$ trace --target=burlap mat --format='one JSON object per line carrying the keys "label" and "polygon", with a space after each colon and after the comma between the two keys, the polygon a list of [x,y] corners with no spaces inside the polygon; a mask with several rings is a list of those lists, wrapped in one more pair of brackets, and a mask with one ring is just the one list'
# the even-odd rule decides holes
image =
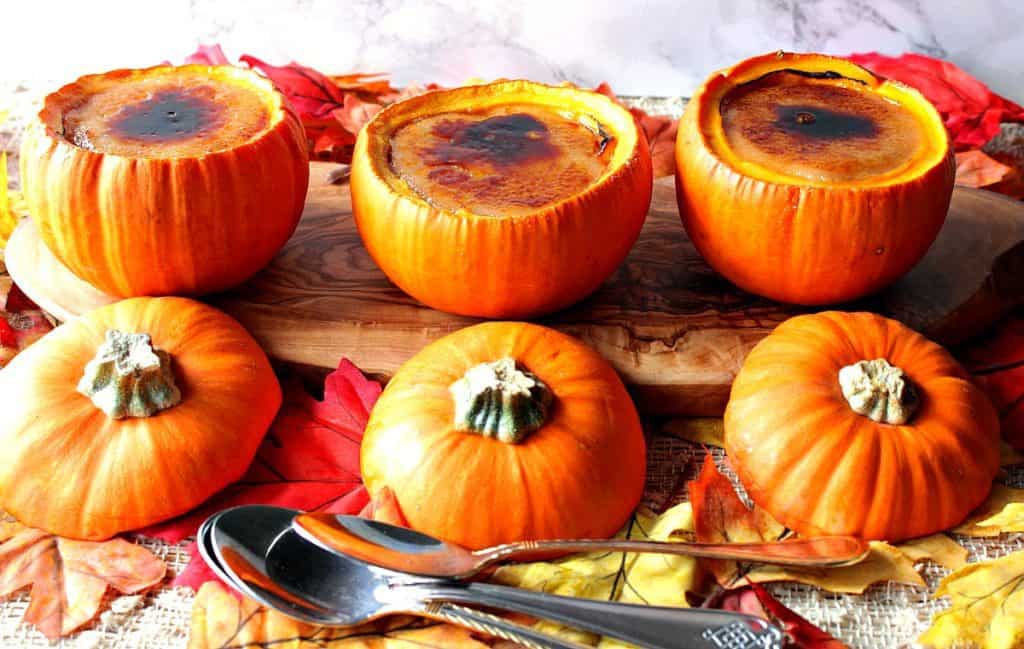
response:
{"label": "burlap mat", "polygon": [[[890,584],[874,586],[861,596],[834,594],[790,582],[769,587],[782,602],[854,648],[885,649],[912,643],[927,627],[932,615],[946,606],[946,602],[929,598],[940,580],[949,571],[929,562],[918,567],[929,588]],[[181,649],[187,645],[189,622],[194,593],[188,589],[164,586],[141,596],[116,597],[108,593],[105,612],[87,629],[53,644],[31,626],[20,622],[29,601],[27,591],[0,603],[0,648],[61,647],[80,649]],[[700,446],[663,434],[659,422],[646,422],[649,435],[649,472],[646,502],[657,508],[686,498],[684,483],[695,478],[706,451]],[[48,88],[48,84],[27,85],[0,81],[0,114],[8,113],[7,119],[0,124],[0,149],[15,153],[22,123],[37,101],[37,88]],[[992,558],[1024,549],[1024,533],[993,539],[957,538],[970,552],[970,561]],[[172,545],[144,539],[141,543],[166,561],[172,575],[183,568],[189,559],[184,544]],[[653,113],[679,115],[685,100],[677,98],[641,98],[628,100]],[[1024,467],[1017,467],[1009,473],[1009,485],[1024,488]],[[10,165],[15,183],[17,176],[13,160]],[[721,449],[711,450],[721,460]]]}

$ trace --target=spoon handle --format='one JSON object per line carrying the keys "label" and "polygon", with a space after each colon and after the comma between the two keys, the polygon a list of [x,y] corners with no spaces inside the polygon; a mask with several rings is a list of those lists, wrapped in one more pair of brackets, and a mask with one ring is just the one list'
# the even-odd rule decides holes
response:
{"label": "spoon handle", "polygon": [[712,559],[735,560],[793,566],[816,567],[836,567],[850,565],[863,559],[869,549],[868,543],[853,537],[833,536],[805,538],[761,543],[727,543],[659,542],[631,540],[559,540],[518,542],[481,550],[473,553],[477,560],[476,568],[481,569],[496,562],[545,553],[596,552],[645,552],[682,555]]}
{"label": "spoon handle", "polygon": [[762,649],[781,649],[782,630],[763,619],[749,615],[719,610],[659,607],[566,597],[485,583],[458,584],[454,583],[424,583],[401,585],[395,584],[392,588],[409,589],[415,597],[433,602],[446,601],[500,609],[546,619],[651,649],[742,649],[748,647],[758,647]]}
{"label": "spoon handle", "polygon": [[425,609],[425,614],[430,617],[502,639],[511,641],[530,649],[586,649],[582,645],[540,632],[532,628],[515,623],[487,613],[448,602],[431,602]]}

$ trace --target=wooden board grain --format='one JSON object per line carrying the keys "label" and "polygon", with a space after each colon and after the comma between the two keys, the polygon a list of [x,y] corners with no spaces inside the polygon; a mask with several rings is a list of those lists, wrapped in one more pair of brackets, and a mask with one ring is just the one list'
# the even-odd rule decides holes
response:
{"label": "wooden board grain", "polygon": [[[623,265],[594,295],[573,307],[539,321],[583,338],[609,359],[630,386],[642,411],[653,414],[696,415],[721,414],[730,384],[748,350],[782,320],[808,309],[782,305],[742,292],[711,271],[697,253],[680,224],[670,178],[657,181],[651,210],[638,242]],[[325,182],[330,166],[315,163],[306,211],[295,235],[268,267],[240,288],[208,299],[238,318],[277,360],[318,367],[333,367],[343,355],[368,372],[384,379],[426,343],[476,320],[434,311],[414,301],[388,282],[363,248],[351,216],[348,187]],[[899,319],[949,345],[982,331],[1024,297],[1024,205],[989,192],[957,188],[945,228],[927,256],[907,277],[877,296],[838,308],[874,310]]]}

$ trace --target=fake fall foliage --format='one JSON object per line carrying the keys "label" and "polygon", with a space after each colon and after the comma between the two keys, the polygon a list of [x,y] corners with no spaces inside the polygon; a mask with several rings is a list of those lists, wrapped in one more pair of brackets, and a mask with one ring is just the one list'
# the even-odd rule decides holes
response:
{"label": "fake fall foliage", "polygon": [[[966,565],[967,552],[947,535],[940,534],[898,546],[875,542],[868,560],[857,566],[821,572],[638,555],[579,555],[552,562],[516,565],[500,569],[492,578],[502,583],[581,596],[682,606],[689,604],[749,612],[776,621],[786,632],[791,647],[842,647],[840,642],[781,605],[760,583],[793,580],[838,593],[859,593],[880,581],[925,585],[914,565],[928,559],[953,570],[934,596],[950,595],[950,607],[919,640],[924,646],[1014,647],[1024,640],[1024,553]],[[247,475],[194,513],[141,532],[173,543],[189,537],[209,512],[236,504],[260,502],[311,510],[361,514],[403,524],[398,504],[387,493],[371,503],[359,479],[358,448],[368,413],[381,389],[345,360],[326,380],[323,401],[316,400],[296,383],[288,385],[284,405]],[[64,540],[6,519],[0,522],[0,598],[31,586],[27,620],[52,639],[70,633],[98,615],[106,589],[135,594],[165,580],[166,565],[146,549],[123,538],[97,543]],[[489,646],[491,641],[451,626],[408,619],[390,620],[389,625],[342,631],[303,625],[232,594],[195,558],[173,583],[198,589],[193,611],[190,646],[197,648],[231,646],[427,646],[469,648]],[[900,72],[900,59],[857,54],[852,58],[881,74],[903,79],[921,90],[939,107],[958,151],[958,180],[963,184],[1012,190],[1022,165],[999,161],[978,148],[998,134],[1000,122],[1024,120],[1022,108],[997,96],[953,66],[922,57],[909,59],[913,73]],[[416,86],[399,93],[380,75],[327,76],[300,65],[272,66],[250,55],[239,61],[263,72],[289,97],[304,122],[313,156],[347,163],[359,128],[386,104],[435,86]],[[690,501],[659,513],[639,511],[620,534],[634,538],[718,540],[783,539],[789,532],[761,510],[748,508],[711,460],[689,488]],[[1024,324],[1012,319],[985,341],[966,352],[966,361],[989,389],[1002,412],[1006,437],[1013,446],[1024,449]],[[0,365],[53,327],[44,314],[0,273]],[[969,537],[1024,531],[1024,491],[996,484],[988,503],[954,532]],[[672,174],[676,123],[632,108],[634,118],[647,135],[657,176]],[[0,158],[0,243],[16,224],[17,210],[7,192],[6,166]],[[690,420],[678,434],[712,446],[720,434],[720,420]],[[186,62],[220,64],[229,62],[218,46],[203,47]],[[616,643],[548,624],[545,629],[593,645],[616,647]],[[616,98],[607,83],[595,90]]]}

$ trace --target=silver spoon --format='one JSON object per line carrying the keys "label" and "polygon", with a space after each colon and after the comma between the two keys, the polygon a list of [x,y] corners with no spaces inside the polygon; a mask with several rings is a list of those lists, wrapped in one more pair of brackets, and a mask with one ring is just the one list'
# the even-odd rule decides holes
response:
{"label": "silver spoon", "polygon": [[558,596],[485,583],[468,583],[413,575],[382,569],[323,549],[303,539],[289,526],[297,511],[263,506],[245,506],[221,512],[210,524],[210,544],[220,564],[250,596],[284,612],[296,609],[295,598],[305,603],[322,625],[324,615],[334,615],[333,625],[348,626],[393,613],[424,614],[446,601],[521,613],[558,622],[653,649],[719,649],[747,644],[722,644],[744,640],[750,645],[768,649],[781,647],[782,631],[759,617],[725,611],[644,606]]}
{"label": "silver spoon", "polygon": [[391,570],[427,576],[465,579],[498,562],[542,553],[610,551],[615,552],[649,552],[804,567],[838,567],[860,562],[871,548],[866,542],[854,537],[840,536],[805,538],[776,542],[748,543],[714,543],[668,542],[610,539],[529,541],[501,545],[475,551],[402,527],[356,517],[317,512],[301,514],[293,521],[293,528],[305,538],[327,549]]}
{"label": "silver spoon", "polygon": [[[582,645],[542,633],[529,627],[514,623],[493,615],[447,602],[429,603],[420,610],[370,612],[363,621],[349,619],[347,624],[340,624],[338,612],[307,602],[274,585],[265,583],[257,577],[257,583],[240,579],[234,572],[221,563],[212,539],[212,528],[220,514],[215,514],[206,520],[197,532],[197,544],[204,559],[218,577],[227,584],[260,603],[304,622],[322,626],[354,626],[386,615],[402,613],[430,618],[468,628],[474,631],[511,641],[532,649],[588,649]],[[281,532],[287,531],[284,519],[291,516],[290,512],[278,520],[276,525],[268,525],[265,529]],[[272,522],[269,517],[259,524]],[[243,567],[241,571],[248,573],[249,569]]]}

